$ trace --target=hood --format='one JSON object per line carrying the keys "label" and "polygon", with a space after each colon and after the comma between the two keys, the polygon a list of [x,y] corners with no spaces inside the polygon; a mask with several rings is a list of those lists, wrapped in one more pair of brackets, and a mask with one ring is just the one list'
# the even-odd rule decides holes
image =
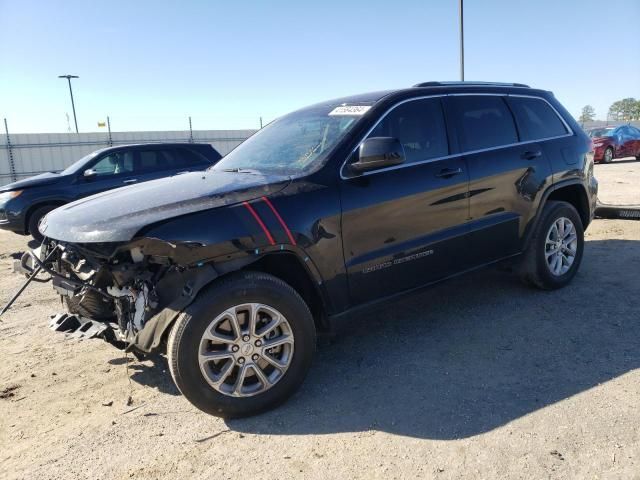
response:
{"label": "hood", "polygon": [[251,200],[263,196],[270,195],[284,188],[289,182],[289,176],[228,172],[211,170],[203,172],[194,172],[156,180],[108,191],[67,204],[52,211],[45,217],[40,225],[40,230],[45,236],[57,240],[75,243],[112,242],[123,242],[130,241],[140,229],[159,221],[195,212]]}
{"label": "hood", "polygon": [[602,136],[600,137],[592,137],[591,140],[594,143],[603,143],[605,142],[612,143],[614,139],[612,137]]}
{"label": "hood", "polygon": [[47,172],[38,175],[14,182],[0,187],[0,191],[6,191],[19,190],[32,187],[48,185],[59,181],[66,176],[51,172]]}

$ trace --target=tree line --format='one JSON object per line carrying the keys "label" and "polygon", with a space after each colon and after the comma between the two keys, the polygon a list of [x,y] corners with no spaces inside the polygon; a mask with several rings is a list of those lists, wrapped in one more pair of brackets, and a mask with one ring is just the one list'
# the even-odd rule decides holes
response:
{"label": "tree line", "polygon": [[[627,98],[614,102],[610,107],[607,116],[607,120],[618,121],[627,121],[640,120],[640,100],[636,100],[635,98]],[[595,109],[590,105],[586,105],[582,110],[579,120],[582,123],[589,122],[595,120]]]}

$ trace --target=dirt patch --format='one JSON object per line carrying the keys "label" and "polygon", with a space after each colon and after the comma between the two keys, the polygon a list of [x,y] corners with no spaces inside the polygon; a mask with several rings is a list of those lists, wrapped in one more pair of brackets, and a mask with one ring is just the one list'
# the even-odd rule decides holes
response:
{"label": "dirt patch", "polygon": [[616,205],[630,204],[631,205],[640,205],[640,161],[637,161],[633,158],[618,159],[608,164],[596,164],[594,168],[595,175],[599,182],[599,199],[604,203]]}
{"label": "dirt patch", "polygon": [[6,387],[1,390],[0,391],[0,399],[7,399],[11,397],[15,396],[16,390],[20,388],[20,386],[18,385],[12,385]]}

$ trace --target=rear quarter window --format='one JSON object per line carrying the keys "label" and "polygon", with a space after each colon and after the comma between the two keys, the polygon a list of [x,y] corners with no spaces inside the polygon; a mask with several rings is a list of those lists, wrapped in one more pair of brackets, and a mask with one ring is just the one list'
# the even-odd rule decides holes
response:
{"label": "rear quarter window", "polygon": [[463,151],[472,151],[512,144],[519,142],[515,124],[510,110],[501,96],[483,96],[463,95],[451,98],[451,103],[461,145]]}
{"label": "rear quarter window", "polygon": [[520,97],[509,97],[508,101],[514,113],[520,132],[521,140],[525,141],[538,140],[560,136],[567,134],[568,132],[563,122],[547,102],[541,99]]}
{"label": "rear quarter window", "polygon": [[176,148],[175,151],[178,164],[179,167],[196,167],[205,164],[209,164],[213,163],[205,157],[199,153],[197,153],[186,148]]}

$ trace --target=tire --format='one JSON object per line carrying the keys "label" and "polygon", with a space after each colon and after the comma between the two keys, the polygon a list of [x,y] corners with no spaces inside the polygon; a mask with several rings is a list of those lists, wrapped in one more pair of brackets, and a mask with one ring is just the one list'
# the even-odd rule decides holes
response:
{"label": "tire", "polygon": [[[569,284],[578,271],[582,259],[584,248],[584,231],[580,216],[573,205],[560,201],[550,201],[545,206],[528,246],[523,255],[522,261],[519,267],[519,276],[525,284],[546,290],[552,290],[564,287]],[[553,262],[555,243],[546,243],[550,235],[553,240],[552,226],[562,219],[569,219],[575,231],[575,244],[568,245],[567,249],[576,246],[571,266],[566,265],[564,258],[560,263],[560,271],[555,273],[551,270],[559,265]],[[574,238],[570,234],[566,240]],[[566,258],[571,257],[567,253]],[[562,222],[567,225],[566,221]]]}
{"label": "tire", "polygon": [[[308,306],[296,291],[278,278],[259,272],[238,272],[220,280],[202,290],[194,302],[178,317],[169,335],[167,350],[171,375],[180,392],[195,406],[206,413],[226,418],[236,418],[254,415],[273,408],[283,402],[295,392],[302,383],[311,365],[316,344],[316,334],[314,322]],[[205,331],[219,333],[215,322],[233,308],[236,312],[242,310],[247,304],[260,305],[281,314],[288,328],[286,338],[294,337],[291,345],[276,348],[290,348],[288,368],[282,373],[274,368],[270,375],[281,375],[274,383],[259,393],[243,394],[243,383],[239,381],[242,365],[251,375],[244,380],[255,389],[263,388],[269,382],[260,382],[254,366],[263,361],[263,357],[253,359],[245,350],[247,345],[258,345],[257,337],[251,337],[250,343],[242,343],[241,347],[234,345],[216,345],[203,338]],[[201,369],[200,362],[204,342],[210,346],[204,348],[209,354],[219,352],[235,357],[220,360],[220,364],[206,364]],[[222,379],[227,370],[231,372],[225,381],[213,387],[211,378],[205,375],[218,368]],[[237,336],[231,328],[227,338],[236,337],[238,343],[251,330],[236,320],[239,329]],[[246,360],[240,365],[239,355],[246,355]],[[238,353],[230,353],[232,348],[240,348]],[[252,357],[259,357],[257,348]],[[263,337],[266,345],[269,334]],[[237,314],[236,318],[249,319]],[[267,350],[263,346],[260,356]],[[239,391],[241,396],[231,396]],[[227,361],[231,366],[226,370]],[[229,320],[228,326],[233,327]],[[224,366],[218,367],[224,361]]]}
{"label": "tire", "polygon": [[29,217],[28,222],[27,229],[29,234],[38,242],[41,243],[44,237],[37,228],[39,224],[41,219],[48,213],[58,207],[49,205],[49,206],[40,207],[33,211]]}
{"label": "tire", "polygon": [[602,163],[611,163],[614,157],[614,152],[612,148],[611,147],[607,147],[604,152],[602,160]]}

